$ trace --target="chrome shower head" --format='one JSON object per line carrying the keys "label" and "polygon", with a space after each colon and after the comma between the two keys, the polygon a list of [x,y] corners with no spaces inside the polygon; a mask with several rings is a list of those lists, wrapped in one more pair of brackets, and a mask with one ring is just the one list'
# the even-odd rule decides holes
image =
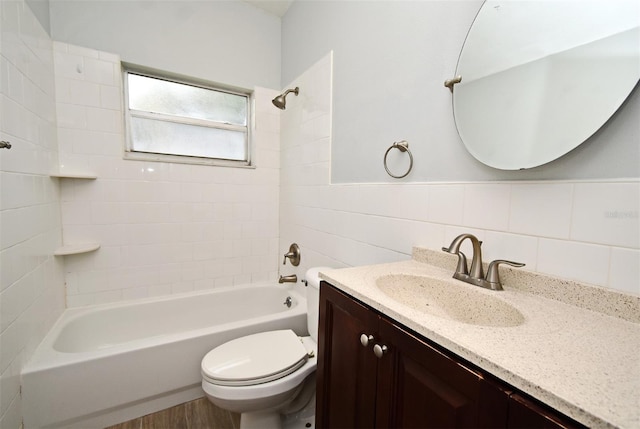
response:
{"label": "chrome shower head", "polygon": [[299,87],[295,87],[294,89],[288,89],[283,93],[276,97],[272,100],[273,105],[282,110],[286,109],[286,96],[291,92],[292,92],[297,96],[299,93]]}

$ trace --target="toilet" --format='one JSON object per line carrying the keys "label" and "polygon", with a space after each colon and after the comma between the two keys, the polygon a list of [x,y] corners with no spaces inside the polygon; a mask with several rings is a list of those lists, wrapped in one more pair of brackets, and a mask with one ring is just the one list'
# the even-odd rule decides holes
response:
{"label": "toilet", "polygon": [[241,414],[240,429],[261,428],[283,428],[283,423],[296,419],[297,415],[313,416],[315,412],[315,374],[317,359],[317,342],[319,299],[319,272],[327,267],[316,267],[308,270],[306,274],[307,287],[307,325],[310,336],[299,337],[291,330],[281,330],[258,333],[232,340],[217,347],[206,354],[201,363],[202,387],[208,399],[217,406]]}

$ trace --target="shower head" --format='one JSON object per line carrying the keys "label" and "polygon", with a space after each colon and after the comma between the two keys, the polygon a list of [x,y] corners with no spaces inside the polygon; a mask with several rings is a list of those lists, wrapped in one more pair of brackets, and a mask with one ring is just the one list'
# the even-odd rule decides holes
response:
{"label": "shower head", "polygon": [[297,96],[299,93],[299,87],[295,87],[294,89],[288,89],[283,93],[276,97],[272,100],[273,105],[282,110],[286,109],[286,96],[291,92],[292,92]]}

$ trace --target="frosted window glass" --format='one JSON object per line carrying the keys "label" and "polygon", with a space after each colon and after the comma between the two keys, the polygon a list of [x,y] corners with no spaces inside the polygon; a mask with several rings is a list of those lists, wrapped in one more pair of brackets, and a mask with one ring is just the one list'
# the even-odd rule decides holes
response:
{"label": "frosted window glass", "polygon": [[128,73],[129,109],[208,120],[224,123],[247,126],[247,97],[200,87],[144,76]]}
{"label": "frosted window glass", "polygon": [[197,82],[190,82],[181,77],[176,79],[156,73],[147,74],[145,71],[125,70],[126,109],[128,134],[127,147],[125,157],[133,159],[150,159],[162,161],[246,166],[251,165],[249,145],[250,135],[250,95],[243,93],[207,85]]}
{"label": "frosted window glass", "polygon": [[150,119],[132,117],[131,121],[132,143],[133,151],[166,154],[178,154],[186,156],[214,158],[233,160],[247,160],[247,134],[243,132],[162,121]]}

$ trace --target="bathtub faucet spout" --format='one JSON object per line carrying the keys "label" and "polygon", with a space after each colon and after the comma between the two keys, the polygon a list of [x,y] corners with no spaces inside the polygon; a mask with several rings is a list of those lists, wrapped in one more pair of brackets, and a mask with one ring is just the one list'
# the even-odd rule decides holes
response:
{"label": "bathtub faucet spout", "polygon": [[281,275],[278,281],[278,283],[282,284],[283,283],[296,283],[297,281],[297,275],[294,274],[294,275],[283,276]]}

